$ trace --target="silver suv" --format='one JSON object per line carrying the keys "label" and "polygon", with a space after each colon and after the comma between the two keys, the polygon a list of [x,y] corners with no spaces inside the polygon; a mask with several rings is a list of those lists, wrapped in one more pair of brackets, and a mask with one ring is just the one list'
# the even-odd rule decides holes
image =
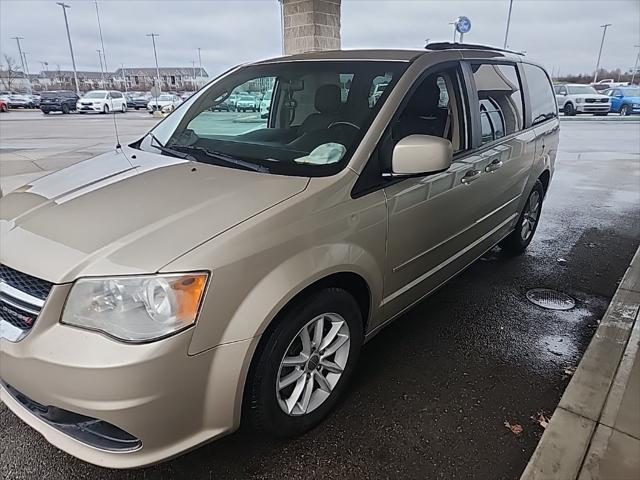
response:
{"label": "silver suv", "polygon": [[[494,246],[515,254],[523,252],[533,238],[554,167],[560,129],[551,81],[543,69],[520,56],[486,47],[434,44],[423,51],[335,51],[271,59],[230,70],[189,98],[139,141],[46,176],[0,199],[1,395],[8,407],[58,448],[89,462],[118,469],[153,464],[236,430],[242,417],[273,436],[295,436],[315,426],[330,413],[351,379],[363,343]],[[213,107],[242,91],[272,92],[267,116],[218,113]],[[373,85],[387,84],[375,102],[368,102]]]}

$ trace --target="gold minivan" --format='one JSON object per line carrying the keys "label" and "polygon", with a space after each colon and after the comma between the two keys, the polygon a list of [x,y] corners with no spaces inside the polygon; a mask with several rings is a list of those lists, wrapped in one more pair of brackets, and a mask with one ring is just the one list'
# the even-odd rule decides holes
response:
{"label": "gold minivan", "polygon": [[[559,127],[551,80],[542,68],[513,53],[474,45],[432,44],[422,51],[335,51],[276,58],[231,69],[188,99],[140,140],[49,175],[13,191],[0,200],[0,236],[1,396],[8,407],[58,448],[91,463],[114,468],[128,468],[156,463],[236,430],[242,419],[275,436],[295,436],[313,427],[329,414],[351,379],[363,343],[496,245],[509,252],[521,254],[532,240],[555,165]],[[223,102],[242,94],[269,105],[257,112],[224,111]]]}

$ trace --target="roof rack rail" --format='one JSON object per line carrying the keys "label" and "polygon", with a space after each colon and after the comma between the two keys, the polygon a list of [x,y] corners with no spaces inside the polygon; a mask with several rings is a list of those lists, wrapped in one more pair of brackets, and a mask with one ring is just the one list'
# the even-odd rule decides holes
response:
{"label": "roof rack rail", "polygon": [[425,47],[425,49],[430,50],[442,50],[457,49],[480,50],[485,50],[496,51],[520,55],[524,57],[524,53],[500,48],[491,46],[475,44],[471,44],[446,42],[438,42],[434,43],[428,43]]}

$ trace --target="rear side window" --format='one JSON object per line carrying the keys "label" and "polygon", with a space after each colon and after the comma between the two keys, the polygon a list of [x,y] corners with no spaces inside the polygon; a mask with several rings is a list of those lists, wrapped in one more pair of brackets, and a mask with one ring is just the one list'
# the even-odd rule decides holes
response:
{"label": "rear side window", "polygon": [[515,65],[499,64],[472,64],[474,79],[479,98],[482,134],[482,144],[487,143],[502,137],[523,130],[524,120],[522,88]]}
{"label": "rear side window", "polygon": [[532,121],[532,125],[540,123],[557,116],[557,107],[554,93],[549,78],[543,69],[537,66],[529,64],[523,64],[524,71],[526,76],[531,104]]}

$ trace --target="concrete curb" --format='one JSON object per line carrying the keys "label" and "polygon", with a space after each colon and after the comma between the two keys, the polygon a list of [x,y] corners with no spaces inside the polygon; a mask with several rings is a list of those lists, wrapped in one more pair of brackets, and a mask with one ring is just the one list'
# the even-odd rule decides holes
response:
{"label": "concrete curb", "polygon": [[[599,478],[599,463],[615,433],[617,443],[621,443],[619,437],[626,434],[616,426],[616,419],[629,378],[632,364],[638,353],[638,342],[640,338],[640,323],[637,319],[640,311],[640,247],[625,274],[596,332],[557,407],[535,451],[521,476],[521,480],[567,480]],[[632,463],[624,468],[640,469],[640,464]],[[638,441],[629,437],[634,442]]]}

